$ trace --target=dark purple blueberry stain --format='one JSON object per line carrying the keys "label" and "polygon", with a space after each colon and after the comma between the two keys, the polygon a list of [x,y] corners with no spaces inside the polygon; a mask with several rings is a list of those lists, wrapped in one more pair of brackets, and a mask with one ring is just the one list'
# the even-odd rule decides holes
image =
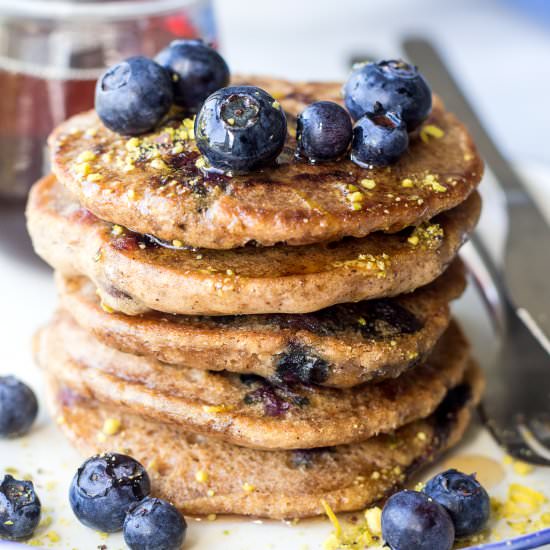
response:
{"label": "dark purple blueberry stain", "polygon": [[402,334],[412,334],[422,329],[423,323],[411,312],[391,298],[365,301],[353,304],[336,305],[314,313],[293,315],[277,314],[269,317],[269,322],[282,329],[301,330],[309,331],[322,336],[330,336],[350,329],[358,332],[368,339],[381,340],[395,337]]}
{"label": "dark purple blueberry stain", "polygon": [[110,285],[102,288],[104,292],[115,298],[120,299],[130,299],[133,297],[132,296],[114,286]]}
{"label": "dark purple blueberry stain", "polygon": [[446,441],[448,437],[453,424],[459,412],[465,407],[472,397],[472,389],[469,383],[463,383],[449,390],[445,398],[435,411],[435,432],[437,440],[442,444]]}
{"label": "dark purple blueberry stain", "polygon": [[250,405],[259,404],[263,405],[264,413],[268,416],[274,417],[283,415],[293,406],[301,408],[309,404],[309,399],[293,391],[290,387],[282,385],[278,385],[261,377],[254,375],[241,375],[240,379],[243,384],[254,389],[245,394],[243,400],[246,405]]}
{"label": "dark purple blueberry stain", "polygon": [[83,400],[81,396],[71,389],[67,387],[62,387],[58,392],[57,396],[58,400],[63,407],[71,407],[77,404]]}
{"label": "dark purple blueberry stain", "polygon": [[335,450],[331,447],[319,447],[321,448],[307,449],[299,449],[291,452],[290,461],[291,467],[298,469],[308,469],[312,467],[317,459],[319,457],[324,454],[333,452]]}
{"label": "dark purple blueberry stain", "polygon": [[316,384],[320,384],[327,380],[329,373],[329,366],[328,362],[314,354],[311,350],[300,344],[291,342],[285,351],[276,358],[276,379],[286,385],[295,383]]}

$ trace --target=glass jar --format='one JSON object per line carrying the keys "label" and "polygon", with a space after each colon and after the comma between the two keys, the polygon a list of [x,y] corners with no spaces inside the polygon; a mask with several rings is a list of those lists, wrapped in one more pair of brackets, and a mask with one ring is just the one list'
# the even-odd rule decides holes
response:
{"label": "glass jar", "polygon": [[211,0],[98,0],[94,1],[62,0],[16,0],[0,4],[0,198],[21,199],[25,197],[31,184],[48,170],[47,136],[55,126],[73,114],[93,107],[95,82],[106,67],[124,58],[139,54],[153,56],[173,39],[200,37],[210,43],[215,43],[216,35]]}

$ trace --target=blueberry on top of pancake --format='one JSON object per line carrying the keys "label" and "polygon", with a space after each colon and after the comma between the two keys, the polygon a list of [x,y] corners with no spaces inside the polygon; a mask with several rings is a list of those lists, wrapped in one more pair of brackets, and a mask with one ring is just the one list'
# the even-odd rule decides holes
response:
{"label": "blueberry on top of pancake", "polygon": [[345,158],[314,164],[295,158],[294,119],[311,103],[322,99],[342,103],[339,83],[297,83],[265,78],[241,78],[233,80],[235,84],[253,85],[267,91],[281,106],[287,116],[289,127],[285,148],[275,164],[244,174],[231,176],[205,170],[206,160],[197,149],[193,119],[170,114],[155,131],[128,139],[107,129],[93,112],[82,113],[61,124],[50,137],[53,170],[63,184],[73,192],[84,206],[100,218],[126,227],[141,234],[150,234],[170,242],[176,240],[190,246],[220,249],[236,248],[251,242],[266,246],[281,242],[298,245],[338,240],[346,236],[361,237],[378,230],[394,232],[426,220],[463,202],[481,180],[482,162],[465,128],[435,96],[431,115],[410,138],[409,148],[396,163],[388,167],[363,168]]}

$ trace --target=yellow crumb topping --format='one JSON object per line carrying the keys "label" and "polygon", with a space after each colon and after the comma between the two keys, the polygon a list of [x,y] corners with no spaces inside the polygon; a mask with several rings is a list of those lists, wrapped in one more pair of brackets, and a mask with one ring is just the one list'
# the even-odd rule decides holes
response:
{"label": "yellow crumb topping", "polygon": [[515,459],[509,455],[506,455],[503,460],[504,464],[511,465],[514,471],[519,475],[524,476],[529,474],[535,470],[534,466],[532,465],[517,459]]}
{"label": "yellow crumb topping", "polygon": [[221,413],[233,410],[235,406],[231,405],[222,404],[220,405],[204,405],[202,408],[204,412],[211,413]]}
{"label": "yellow crumb topping", "polygon": [[365,519],[355,524],[348,524],[342,525],[328,504],[323,500],[320,501],[328,517],[334,526],[334,530],[323,545],[324,550],[357,550],[369,547],[381,541],[381,509],[377,507],[366,510],[364,516]]}
{"label": "yellow crumb topping", "polygon": [[117,434],[120,431],[122,424],[120,420],[116,418],[107,418],[104,423],[102,430],[103,433],[108,436],[112,436]]}
{"label": "yellow crumb topping", "polygon": [[61,539],[60,535],[55,531],[49,531],[46,535],[46,536],[50,542],[55,543],[59,542]]}
{"label": "yellow crumb topping", "polygon": [[430,124],[425,124],[420,130],[420,136],[421,140],[425,143],[429,142],[431,138],[440,139],[445,135],[444,131],[436,125]]}
{"label": "yellow crumb topping", "polygon": [[245,482],[242,487],[244,492],[250,493],[254,492],[256,489],[254,485],[250,484],[247,482]]}
{"label": "yellow crumb topping", "polygon": [[382,532],[381,522],[382,510],[380,507],[374,507],[366,510],[364,514],[366,520],[367,526],[371,534],[381,536]]}
{"label": "yellow crumb topping", "polygon": [[444,236],[444,230],[439,224],[429,223],[424,223],[415,228],[406,241],[413,247],[419,246],[425,249],[437,249]]}
{"label": "yellow crumb topping", "polygon": [[436,175],[432,174],[427,174],[422,181],[422,186],[431,188],[434,192],[439,193],[447,192],[447,188],[440,183]]}
{"label": "yellow crumb topping", "polygon": [[102,301],[101,300],[100,305],[101,309],[105,312],[109,314],[115,313],[114,312],[115,310],[111,307]]}
{"label": "yellow crumb topping", "polygon": [[75,165],[74,169],[79,176],[84,177],[91,173],[92,171],[92,167],[90,163],[86,161],[87,162],[82,162]]}
{"label": "yellow crumb topping", "polygon": [[92,151],[88,150],[81,152],[77,157],[75,162],[80,163],[95,160],[96,156],[96,154]]}
{"label": "yellow crumb topping", "polygon": [[201,483],[205,483],[208,481],[209,477],[208,472],[207,472],[203,470],[198,470],[195,474],[195,478],[197,482]]}
{"label": "yellow crumb topping", "polygon": [[391,261],[388,255],[384,253],[378,255],[368,254],[359,254],[357,258],[353,260],[339,261],[333,262],[332,266],[336,268],[349,268],[356,269],[358,268],[373,272],[374,275],[379,278],[385,278],[387,274],[387,268],[391,265]]}
{"label": "yellow crumb topping", "polygon": [[374,189],[376,187],[376,183],[375,180],[366,178],[365,178],[360,181],[361,186],[362,186],[367,189],[370,190]]}
{"label": "yellow crumb topping", "polygon": [[348,195],[347,196],[347,200],[351,201],[352,202],[359,202],[363,200],[364,196],[361,192],[357,191],[355,192],[353,192]]}

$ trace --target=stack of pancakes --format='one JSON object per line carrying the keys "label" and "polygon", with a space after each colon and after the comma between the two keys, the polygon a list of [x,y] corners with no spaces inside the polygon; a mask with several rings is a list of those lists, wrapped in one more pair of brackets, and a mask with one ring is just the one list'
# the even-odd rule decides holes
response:
{"label": "stack of pancakes", "polygon": [[46,373],[51,402],[68,436],[84,453],[123,450],[148,467],[156,494],[175,503],[186,514],[234,513],[279,518],[295,518],[321,514],[323,499],[335,511],[356,510],[384,497],[417,469],[460,440],[484,385],[464,336],[450,315],[449,303],[463,292],[466,278],[456,253],[477,222],[481,203],[475,189],[482,175],[482,163],[464,127],[435,98],[432,115],[412,138],[409,151],[392,167],[362,169],[346,159],[313,165],[295,158],[294,117],[316,99],[340,101],[339,84],[301,84],[269,79],[249,79],[279,100],[289,118],[289,141],[276,166],[244,175],[222,174],[208,169],[195,146],[192,120],[174,116],[153,133],[130,139],[107,130],[93,112],[75,116],[59,127],[50,138],[54,174],[35,184],[28,205],[29,227],[37,252],[55,268],[60,298],[59,312],[37,339],[37,360]]}

